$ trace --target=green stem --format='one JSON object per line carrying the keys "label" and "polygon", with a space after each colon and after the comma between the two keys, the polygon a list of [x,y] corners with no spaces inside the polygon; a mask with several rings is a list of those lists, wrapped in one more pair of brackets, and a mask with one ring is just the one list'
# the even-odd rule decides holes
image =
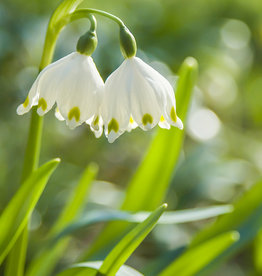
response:
{"label": "green stem", "polygon": [[29,132],[26,149],[25,154],[23,170],[22,177],[22,182],[25,181],[34,170],[37,169],[39,160],[40,152],[41,141],[43,124],[43,118],[38,115],[36,111],[37,107],[32,108],[31,120],[29,130]]}
{"label": "green stem", "polygon": [[124,27],[122,26],[126,26],[125,25],[121,19],[116,16],[104,11],[95,9],[88,8],[86,9],[81,9],[77,10],[70,15],[68,15],[69,19],[68,17],[69,22],[71,22],[78,19],[86,17],[90,16],[88,15],[94,13],[108,18],[112,20],[118,24],[118,25]]}
{"label": "green stem", "polygon": [[97,28],[97,24],[96,19],[92,14],[89,14],[90,27],[90,31],[93,32],[95,32]]}
{"label": "green stem", "polygon": [[[51,19],[47,30],[43,52],[39,67],[39,71],[43,70],[52,61],[57,39],[60,32],[67,24],[75,20],[86,17],[90,19],[92,29],[96,27],[96,21],[90,14],[95,13],[106,17],[117,23],[120,27],[126,25],[117,17],[104,11],[93,9],[81,9],[69,14],[65,15],[58,20],[55,25],[51,24],[52,18]],[[40,152],[43,123],[43,117],[38,116],[36,111],[38,107],[34,107],[32,110],[30,125],[24,161],[22,176],[22,184],[38,166]],[[9,254],[8,257],[5,269],[5,276],[23,276],[24,272],[24,267],[26,256],[28,237],[28,229],[26,227],[16,242]]]}
{"label": "green stem", "polygon": [[[36,111],[38,107],[34,107],[32,110],[29,131],[25,153],[23,170],[22,175],[21,183],[23,183],[38,166],[40,153],[41,143],[43,124],[43,118],[38,115]],[[26,226],[22,233],[17,240],[9,254],[8,257],[5,270],[5,276],[23,276],[24,272],[24,267],[25,263],[28,240],[28,230]],[[55,32],[53,32],[48,28],[45,41],[44,48],[41,61],[39,67],[39,71],[40,71],[53,61],[52,60],[58,35],[61,30],[60,28]]]}

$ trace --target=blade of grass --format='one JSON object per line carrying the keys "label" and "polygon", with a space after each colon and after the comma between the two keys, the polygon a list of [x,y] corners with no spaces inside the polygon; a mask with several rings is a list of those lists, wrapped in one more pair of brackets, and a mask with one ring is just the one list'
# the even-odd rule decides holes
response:
{"label": "blade of grass", "polygon": [[[98,171],[98,168],[96,164],[92,163],[85,170],[68,203],[65,207],[57,221],[53,227],[50,231],[48,235],[49,240],[52,240],[58,233],[62,231],[63,228],[68,226],[79,214],[84,204],[92,183],[96,176]],[[46,247],[34,258],[26,272],[26,276],[43,276],[50,275],[54,267],[63,254],[71,238],[65,238],[61,239],[56,243],[51,243]]]}
{"label": "blade of grass", "polygon": [[[261,196],[262,192],[262,181],[257,182],[250,190],[243,194],[243,196],[233,204],[234,208],[233,212],[220,217],[215,223],[207,227],[198,233],[194,238],[192,242],[192,246],[197,245],[211,238],[224,232],[235,230],[237,231],[248,219],[254,212],[258,208],[262,206]],[[262,218],[262,212],[261,215]]]}
{"label": "blade of grass", "polygon": [[106,258],[103,263],[99,270],[103,275],[114,276],[116,273],[129,257],[144,239],[154,227],[160,217],[163,213],[167,207],[167,204],[164,204],[158,208],[145,220],[140,224],[136,226],[116,245]]}
{"label": "blade of grass", "polygon": [[[184,132],[175,128],[171,128],[170,130],[158,129],[156,136],[152,142],[143,161],[134,175],[128,187],[126,197],[123,204],[122,209],[130,211],[137,211],[141,210],[150,211],[158,206],[163,200],[166,194],[169,182],[178,159],[182,146]],[[185,121],[193,90],[197,76],[197,61],[189,56],[183,63],[179,72],[179,78],[176,92],[177,112],[183,122]]]}
{"label": "blade of grass", "polygon": [[[124,202],[121,209],[134,212],[142,210],[147,211],[153,210],[163,202],[165,196],[179,156],[183,142],[184,132],[175,128],[171,128],[170,130],[158,129],[156,135],[151,143],[145,156],[134,175],[129,184]],[[183,63],[179,71],[179,78],[176,92],[177,108],[177,112],[184,124],[186,119],[187,113],[190,103],[194,86],[197,78],[198,66],[197,61],[191,57],[187,57]],[[128,224],[119,222],[115,222],[109,224],[90,249],[89,251],[84,254],[81,260],[86,260],[87,258],[100,250],[127,231]]]}
{"label": "blade of grass", "polygon": [[[51,63],[53,56],[57,39],[60,32],[67,22],[61,22],[62,17],[74,11],[76,8],[83,0],[64,0],[57,8],[50,19],[47,30],[44,47],[41,60],[39,67],[39,71],[40,71],[49,64]],[[36,106],[32,109],[32,113],[29,132],[29,134],[26,149],[23,171],[22,180],[25,180],[38,166],[40,152],[42,132],[43,120],[42,116],[38,116],[36,112]],[[26,224],[25,226],[24,233],[21,233],[20,237],[17,238],[16,244],[14,244],[13,248],[10,252],[7,263],[5,276],[22,276],[24,273],[24,268],[26,256],[27,247],[28,239],[27,241],[28,234]],[[15,267],[13,264],[15,261],[17,264]]]}
{"label": "blade of grass", "polygon": [[194,275],[219,255],[231,245],[236,242],[239,238],[238,232],[230,232],[222,234],[217,237],[207,241],[189,250],[184,254],[168,266],[164,271],[159,274],[159,276],[168,276],[173,275],[186,276],[190,276]]}
{"label": "blade of grass", "polygon": [[55,159],[45,164],[38,169],[25,181],[17,192],[4,210],[0,218],[0,227],[1,231],[0,240],[0,264],[2,262],[14,244],[20,234],[27,223],[28,219],[41,195],[44,189],[49,178],[56,167],[60,161],[59,159]]}
{"label": "blade of grass", "polygon": [[218,218],[216,222],[202,230],[195,236],[190,246],[193,248],[206,241],[216,236],[229,231],[236,231],[240,233],[240,239],[235,243],[228,248],[224,253],[219,256],[206,267],[203,272],[210,271],[216,266],[220,264],[238,252],[246,245],[252,241],[258,234],[262,227],[262,203],[261,199],[262,189],[262,181],[259,181],[254,185],[246,192],[233,204],[234,210],[232,213],[224,215]]}
{"label": "blade of grass", "polygon": [[[90,212],[85,216],[80,218],[76,221],[64,228],[55,238],[54,242],[65,236],[69,235],[80,229],[90,226],[96,223],[102,222],[115,221],[124,221],[134,223],[139,223],[146,219],[149,216],[150,212],[140,212],[132,214],[128,212],[115,210],[95,210]],[[157,224],[172,224],[185,223],[215,217],[219,215],[227,213],[232,212],[233,209],[231,205],[222,205],[220,206],[214,206],[203,208],[187,209],[189,210],[171,211],[165,212],[158,221]]]}

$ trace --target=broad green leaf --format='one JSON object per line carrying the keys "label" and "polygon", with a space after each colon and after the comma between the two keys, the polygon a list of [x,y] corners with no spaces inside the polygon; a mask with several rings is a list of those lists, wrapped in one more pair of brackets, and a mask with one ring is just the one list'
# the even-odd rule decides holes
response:
{"label": "broad green leaf", "polygon": [[[150,214],[150,212],[143,212],[131,213],[123,211],[113,210],[94,210],[89,212],[86,216],[80,218],[76,221],[69,225],[65,228],[57,235],[56,240],[58,240],[63,237],[72,233],[82,228],[87,227],[96,223],[102,222],[117,221],[124,221],[132,223],[139,223],[145,220]],[[190,222],[215,217],[219,215],[227,213],[232,212],[233,209],[231,205],[223,205],[219,206],[214,206],[203,208],[198,208],[185,210],[175,211],[168,211],[163,214],[158,221],[157,224],[174,224]]]}
{"label": "broad green leaf", "polygon": [[[99,276],[99,269],[101,266],[103,262],[101,261],[96,261],[92,262],[81,263],[74,265],[68,269],[58,274],[57,276],[86,276],[86,275],[90,276],[94,275]],[[126,265],[122,265],[116,274],[116,276],[142,276],[144,275],[134,269]]]}
{"label": "broad green leaf", "polygon": [[231,232],[222,234],[197,246],[186,251],[187,252],[177,259],[171,264],[162,272],[158,276],[169,276],[173,275],[186,276],[190,276],[194,275],[219,255],[231,245],[236,242],[239,238],[238,232]]}
{"label": "broad green leaf", "polygon": [[[181,150],[184,132],[176,128],[173,127],[169,130],[159,129],[149,148],[145,157],[132,179],[128,187],[126,197],[123,204],[122,209],[130,211],[149,210],[149,211],[157,207],[163,200],[166,194],[169,182],[178,159]],[[193,89],[197,75],[197,63],[195,59],[191,58],[187,58],[182,65],[179,74],[179,78],[176,93],[176,97],[177,113],[183,122],[185,121]]]}
{"label": "broad green leaf", "polygon": [[[97,165],[92,163],[87,167],[82,176],[72,195],[54,226],[50,231],[48,235],[49,236],[49,240],[53,240],[55,236],[71,223],[79,214],[84,204],[92,183],[97,174],[98,170]],[[58,261],[64,253],[69,242],[71,238],[64,238],[55,243],[48,243],[48,246],[43,249],[32,261],[26,273],[26,276],[45,276],[50,274]]]}
{"label": "broad green leaf", "polygon": [[[154,209],[163,202],[181,150],[183,142],[184,132],[172,126],[170,130],[158,129],[156,134],[149,147],[145,156],[128,186],[125,199],[121,209],[124,210],[137,212],[138,211],[150,211]],[[186,58],[181,67],[179,73],[179,78],[176,93],[176,98],[177,114],[185,124],[187,113],[189,107],[193,89],[197,78],[198,65],[196,60],[191,57]],[[128,224],[124,223],[116,222],[114,223],[110,223],[104,230],[102,234],[87,253],[83,257],[84,260],[114,240],[119,236],[123,235],[127,229]]]}
{"label": "broad green leaf", "polygon": [[210,226],[207,227],[198,233],[193,240],[191,246],[193,248],[206,241],[216,236],[229,231],[236,231],[240,233],[240,239],[236,243],[231,246],[221,255],[216,258],[204,271],[210,271],[213,267],[213,265],[217,265],[222,262],[229,258],[254,239],[258,234],[262,227],[262,202],[261,198],[262,190],[262,181],[259,181],[246,192],[245,192],[241,198],[234,203],[234,210],[232,213],[224,215],[217,219],[217,221]]}
{"label": "broad green leaf", "polygon": [[154,227],[160,217],[163,213],[167,207],[167,204],[164,204],[158,208],[145,220],[140,224],[136,226],[126,235],[124,237],[112,250],[106,258],[103,263],[99,270],[103,274],[109,276],[114,276],[116,273],[129,257],[144,239]]}
{"label": "broad green leaf", "polygon": [[21,186],[17,192],[4,210],[0,218],[0,227],[1,231],[0,240],[0,264],[2,262],[12,247],[18,237],[25,226],[30,216],[44,189],[49,178],[56,167],[60,161],[59,159],[55,159],[47,163],[42,166],[34,172],[31,175]]}

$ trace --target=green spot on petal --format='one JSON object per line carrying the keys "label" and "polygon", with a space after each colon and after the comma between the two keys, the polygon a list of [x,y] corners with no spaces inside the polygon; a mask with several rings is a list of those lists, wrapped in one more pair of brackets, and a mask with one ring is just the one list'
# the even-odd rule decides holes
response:
{"label": "green spot on petal", "polygon": [[146,113],[146,115],[145,113],[142,119],[142,122],[145,127],[148,123],[151,124],[153,123],[153,118],[150,114]]}
{"label": "green spot on petal", "polygon": [[47,104],[44,98],[40,98],[38,102],[38,108],[40,108],[41,107],[44,112],[47,108]]}
{"label": "green spot on petal", "polygon": [[71,121],[74,117],[76,122],[78,122],[80,119],[80,111],[78,107],[74,107],[69,111],[68,115],[68,119]]}
{"label": "green spot on petal", "polygon": [[29,102],[29,98],[28,95],[23,104],[24,109],[25,108],[28,106]]}
{"label": "green spot on petal", "polygon": [[95,121],[94,119],[93,124],[94,126],[98,124],[99,120],[99,116],[96,116]]}
{"label": "green spot on petal", "polygon": [[129,122],[130,120],[131,125],[132,123],[133,125],[134,121],[132,117],[131,115]]}
{"label": "green spot on petal", "polygon": [[164,122],[165,120],[163,116],[164,115],[161,115],[160,122]]}
{"label": "green spot on petal", "polygon": [[108,132],[109,134],[112,130],[116,133],[117,133],[119,129],[119,125],[116,119],[112,118],[112,119],[108,125]]}
{"label": "green spot on petal", "polygon": [[171,108],[170,116],[172,120],[176,123],[177,121],[177,117],[176,112],[174,106]]}

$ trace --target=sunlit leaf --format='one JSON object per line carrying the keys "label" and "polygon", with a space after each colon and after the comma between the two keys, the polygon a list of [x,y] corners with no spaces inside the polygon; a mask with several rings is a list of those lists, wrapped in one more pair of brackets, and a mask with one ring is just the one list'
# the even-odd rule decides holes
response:
{"label": "sunlit leaf", "polygon": [[[134,223],[139,223],[146,219],[149,216],[150,212],[143,212],[131,213],[123,211],[113,210],[93,210],[89,211],[87,215],[83,217],[81,217],[75,222],[71,224],[62,230],[56,238],[58,240],[66,235],[72,234],[74,232],[82,228],[87,227],[96,223],[102,222],[115,221],[124,221]],[[232,211],[233,209],[231,205],[222,205],[220,206],[215,206],[176,211],[168,211],[163,214],[158,221],[157,224],[174,224],[190,222],[215,217],[219,215],[227,213]]]}
{"label": "sunlit leaf", "polygon": [[167,267],[164,271],[159,274],[159,276],[169,276],[173,275],[186,276],[190,276],[194,275],[198,272],[231,245],[236,242],[239,238],[239,234],[236,232],[231,232],[222,234],[217,237],[207,241],[195,247],[190,249],[184,254]]}
{"label": "sunlit leaf", "polygon": [[[124,210],[137,212],[142,210],[147,211],[151,211],[163,202],[181,150],[183,142],[184,133],[185,132],[173,127],[170,130],[158,129],[156,134],[149,147],[144,158],[135,173],[131,181],[128,186],[125,199],[121,209]],[[176,93],[177,113],[185,125],[187,113],[189,107],[193,89],[197,78],[198,65],[196,60],[191,57],[185,59],[179,71],[179,78]],[[101,237],[97,240],[89,251],[82,257],[85,259],[99,250],[125,232],[128,226],[126,223],[115,222],[108,225],[103,232]]]}
{"label": "sunlit leaf", "polygon": [[[231,246],[220,256],[212,263],[216,265],[225,260],[240,250],[244,246],[255,238],[262,227],[262,203],[261,199],[262,189],[262,180],[250,188],[250,190],[244,193],[242,197],[233,204],[234,208],[233,212],[229,214],[226,214],[217,219],[217,221],[210,226],[207,227],[198,233],[195,237],[192,242],[191,247],[194,247],[216,236],[229,231],[238,231],[240,234],[240,238],[235,244]],[[206,269],[211,269],[212,265],[209,266],[211,267]]]}
{"label": "sunlit leaf", "polygon": [[126,235],[124,237],[112,250],[107,256],[99,270],[103,274],[109,276],[114,276],[116,273],[129,257],[144,239],[154,227],[160,217],[168,206],[164,204],[157,209],[145,220],[141,223],[136,226]]}
{"label": "sunlit leaf", "polygon": [[[51,241],[60,231],[74,220],[80,212],[84,204],[92,183],[98,172],[98,168],[96,164],[90,164],[86,169],[83,174],[78,184],[75,188],[74,192],[68,202],[65,206],[63,211],[48,235]],[[55,243],[51,243],[40,252],[32,261],[26,273],[26,276],[44,276],[49,275],[60,258],[64,253],[70,239],[68,238],[64,238]]]}
{"label": "sunlit leaf", "polygon": [[12,247],[19,235],[25,226],[30,216],[44,189],[49,178],[56,167],[60,161],[59,159],[55,159],[45,164],[38,169],[25,181],[4,210],[0,218],[0,227],[1,231],[0,240],[0,264]]}

